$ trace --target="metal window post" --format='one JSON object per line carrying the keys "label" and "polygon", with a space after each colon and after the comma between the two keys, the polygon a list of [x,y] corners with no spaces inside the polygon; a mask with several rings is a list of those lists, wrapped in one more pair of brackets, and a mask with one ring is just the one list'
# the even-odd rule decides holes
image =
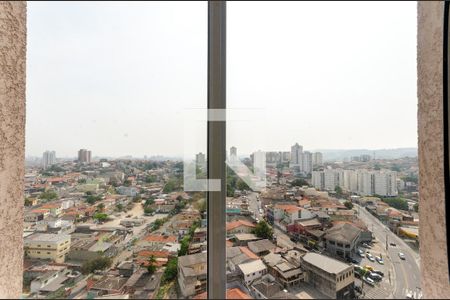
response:
{"label": "metal window post", "polygon": [[207,243],[208,247],[208,299],[225,299],[226,283],[226,232],[225,228],[226,224],[226,166],[225,162],[226,158],[226,124],[225,120],[226,98],[226,7],[225,1],[208,1],[208,111],[220,109],[223,110],[220,121],[208,119],[208,146],[207,151],[208,179],[221,179],[221,187],[220,191],[208,191],[208,215],[207,219],[208,223],[208,239]]}

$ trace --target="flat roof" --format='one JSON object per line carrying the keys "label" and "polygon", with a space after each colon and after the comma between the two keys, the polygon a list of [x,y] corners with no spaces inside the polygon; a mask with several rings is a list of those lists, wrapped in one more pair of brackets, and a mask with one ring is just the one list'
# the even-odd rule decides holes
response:
{"label": "flat roof", "polygon": [[64,234],[53,234],[39,233],[35,233],[37,234],[33,234],[25,238],[25,242],[29,241],[29,242],[33,241],[40,242],[59,242],[63,241],[67,239],[70,239],[70,235]]}
{"label": "flat roof", "polygon": [[305,254],[303,257],[303,261],[307,262],[314,266],[323,270],[328,273],[335,274],[341,273],[347,269],[351,268],[351,266],[342,262],[324,255],[310,252],[310,253]]}
{"label": "flat roof", "polygon": [[259,271],[266,269],[266,265],[262,262],[263,261],[259,259],[251,262],[240,264],[239,267],[243,273],[244,275]]}

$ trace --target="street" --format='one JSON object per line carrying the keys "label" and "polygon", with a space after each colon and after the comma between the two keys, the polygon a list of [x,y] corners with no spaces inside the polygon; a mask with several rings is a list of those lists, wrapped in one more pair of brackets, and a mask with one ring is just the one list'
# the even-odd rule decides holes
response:
{"label": "street", "polygon": [[[376,218],[367,211],[364,207],[354,204],[359,214],[359,218],[365,222],[369,230],[373,231],[374,236],[379,243],[379,245],[386,247],[386,238],[388,243],[388,258],[385,263],[388,263],[388,259],[392,263],[394,271],[392,275],[392,283],[394,287],[393,298],[405,298],[406,294],[409,292],[420,294],[420,271],[419,266],[420,260],[419,255],[412,250],[404,241],[392,232]],[[398,254],[401,252],[405,254],[405,260],[400,259]],[[397,245],[395,246],[389,245],[393,241]]]}

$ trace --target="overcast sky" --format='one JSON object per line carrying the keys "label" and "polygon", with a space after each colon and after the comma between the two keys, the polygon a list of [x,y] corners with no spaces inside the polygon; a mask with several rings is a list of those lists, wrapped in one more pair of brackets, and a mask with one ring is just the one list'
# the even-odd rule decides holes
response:
{"label": "overcast sky", "polygon": [[[389,148],[417,147],[416,45],[416,2],[228,2],[227,7],[227,102],[230,109],[241,116],[240,121],[230,123],[228,129],[228,147],[235,144],[240,154],[259,150],[287,150],[297,141],[306,150],[322,149]],[[40,156],[44,150],[55,150],[58,157],[74,157],[80,148],[92,149],[93,156],[183,155],[186,130],[183,116],[188,109],[206,108],[207,60],[207,2],[92,3],[70,2],[28,2],[27,122],[26,154]],[[194,151],[206,151],[206,126],[197,124],[196,130],[190,133],[196,144]]]}

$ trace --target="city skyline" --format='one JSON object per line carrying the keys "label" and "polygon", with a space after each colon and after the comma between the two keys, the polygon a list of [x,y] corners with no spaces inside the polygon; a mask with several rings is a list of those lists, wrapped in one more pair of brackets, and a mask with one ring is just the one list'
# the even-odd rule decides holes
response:
{"label": "city skyline", "polygon": [[[417,146],[416,45],[416,7],[414,3],[274,3],[262,3],[256,7],[250,3],[232,3],[228,5],[227,54],[227,100],[229,109],[263,110],[267,117],[259,122],[237,122],[228,124],[228,146],[233,144],[247,154],[258,149],[287,149],[297,140],[312,149],[373,149],[411,147]],[[206,108],[207,56],[207,3],[109,3],[41,3],[29,3],[28,33],[26,155],[41,156],[45,146],[56,151],[60,157],[72,157],[79,147],[90,148],[95,156],[139,156],[150,155],[183,156],[183,116],[185,109]],[[200,125],[192,135],[198,139],[198,151],[206,152],[206,123]],[[331,28],[317,21],[317,14],[336,25]],[[254,136],[262,136],[268,145],[261,145]],[[329,36],[331,40],[324,42],[323,35]],[[383,22],[379,21],[378,14],[383,14]],[[250,14],[253,26],[247,23]],[[266,19],[275,19],[267,24]],[[283,51],[276,45],[283,45]],[[334,51],[328,51],[331,44]]]}

